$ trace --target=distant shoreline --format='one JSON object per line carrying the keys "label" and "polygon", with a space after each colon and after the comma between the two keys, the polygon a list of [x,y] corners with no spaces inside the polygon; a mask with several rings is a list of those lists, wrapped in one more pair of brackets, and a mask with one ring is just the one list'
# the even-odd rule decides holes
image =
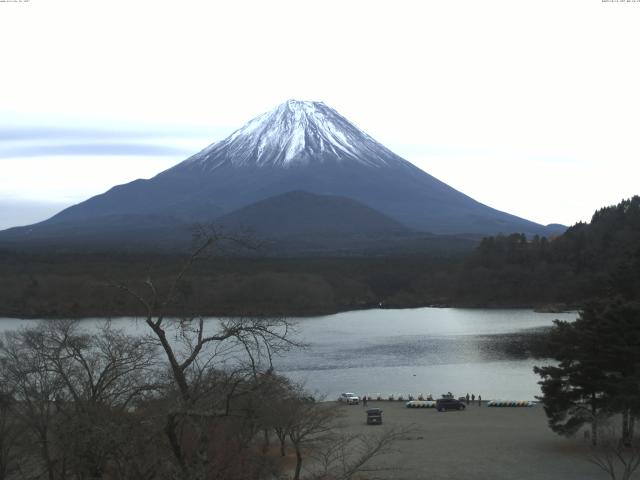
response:
{"label": "distant shoreline", "polygon": [[[226,313],[209,313],[198,315],[207,318],[233,318],[248,317],[261,318],[286,317],[309,318],[327,316],[343,313],[371,310],[411,310],[427,308],[434,309],[459,309],[482,310],[530,310],[536,313],[567,313],[578,312],[581,307],[565,305],[551,308],[547,306],[538,307],[530,305],[514,305],[510,304],[500,305],[470,305],[464,304],[458,305],[454,304],[450,305],[438,304],[412,305],[401,306],[397,305],[380,307],[374,304],[355,308],[349,308],[333,310],[329,309],[307,312],[298,312],[294,311],[287,313],[280,312],[271,314],[250,314],[242,315]],[[44,313],[29,315],[17,315],[13,312],[7,312],[0,309],[0,319],[25,320],[87,319],[94,318],[114,319],[119,318],[143,318],[143,316],[136,313],[112,315],[104,315],[98,314],[77,316],[69,315],[48,315]],[[180,314],[172,314],[168,316],[180,317]]]}

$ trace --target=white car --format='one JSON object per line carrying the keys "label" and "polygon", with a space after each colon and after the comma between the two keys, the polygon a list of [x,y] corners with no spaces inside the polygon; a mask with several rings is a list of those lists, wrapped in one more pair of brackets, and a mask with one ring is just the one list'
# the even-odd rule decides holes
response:
{"label": "white car", "polygon": [[346,403],[348,405],[355,405],[359,404],[359,398],[355,393],[347,392],[345,393],[341,393],[340,398],[339,396],[339,401],[342,402]]}

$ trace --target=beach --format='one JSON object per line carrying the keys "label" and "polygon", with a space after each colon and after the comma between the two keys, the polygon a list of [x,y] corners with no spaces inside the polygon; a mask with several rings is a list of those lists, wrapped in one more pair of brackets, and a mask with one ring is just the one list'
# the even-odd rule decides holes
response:
{"label": "beach", "polygon": [[379,471],[362,478],[447,480],[454,479],[498,480],[505,479],[552,480],[591,480],[607,478],[605,474],[587,460],[589,446],[580,434],[577,438],[568,439],[555,434],[549,429],[543,408],[539,405],[531,407],[487,407],[484,401],[482,406],[470,405],[463,411],[438,412],[434,409],[409,409],[400,401],[369,401],[367,408],[383,408],[383,426],[365,424],[365,409],[362,405],[340,406],[343,416],[340,427],[344,432],[374,435],[386,428],[411,428],[410,432],[393,444],[392,452],[374,460],[373,466],[389,468],[385,471]]}

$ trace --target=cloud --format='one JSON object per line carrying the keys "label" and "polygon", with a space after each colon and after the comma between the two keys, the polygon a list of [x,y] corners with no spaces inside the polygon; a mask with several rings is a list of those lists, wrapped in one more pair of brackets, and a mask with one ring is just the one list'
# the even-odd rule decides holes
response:
{"label": "cloud", "polygon": [[78,126],[70,125],[60,126],[36,124],[26,125],[5,125],[0,119],[0,159],[35,157],[88,156],[146,156],[163,157],[172,156],[185,157],[194,153],[210,143],[211,133],[203,127],[183,127],[157,126],[153,128],[111,128],[107,126]]}
{"label": "cloud", "polygon": [[105,129],[77,128],[72,128],[45,126],[30,126],[26,127],[4,126],[0,126],[0,141],[24,141],[39,140],[62,139],[92,138],[96,139],[113,138],[122,138],[139,137],[141,132],[123,131],[116,131]]}
{"label": "cloud", "polygon": [[0,112],[0,142],[27,141],[70,140],[110,140],[175,138],[199,138],[208,137],[212,134],[211,129],[193,126],[189,127],[166,126],[146,129],[134,128],[116,128],[109,126],[94,127],[41,125],[34,124],[34,118],[27,117],[28,125],[2,125],[12,118],[7,112]]}
{"label": "cloud", "polygon": [[139,143],[109,143],[95,142],[97,143],[32,145],[4,146],[0,145],[0,159],[5,158],[37,157],[44,156],[119,156],[123,155],[130,156],[167,156],[186,155],[194,153],[193,150],[180,147],[164,145],[158,145]]}

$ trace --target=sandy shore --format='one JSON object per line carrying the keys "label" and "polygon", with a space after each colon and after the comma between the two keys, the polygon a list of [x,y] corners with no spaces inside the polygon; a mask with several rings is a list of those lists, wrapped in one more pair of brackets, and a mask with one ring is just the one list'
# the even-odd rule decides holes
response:
{"label": "sandy shore", "polygon": [[506,479],[555,480],[591,480],[608,478],[599,469],[587,461],[588,445],[581,439],[566,439],[555,434],[548,428],[545,414],[541,406],[526,408],[489,408],[485,406],[470,405],[464,412],[452,411],[440,413],[433,409],[410,409],[405,407],[403,402],[369,402],[368,407],[378,407],[383,409],[384,426],[368,426],[365,422],[365,410],[361,405],[340,407],[345,414],[340,423],[347,432],[373,434],[386,427],[413,427],[412,432],[396,442],[393,452],[376,460],[377,464],[392,467],[388,472],[376,472],[376,477],[388,479],[454,479],[495,480]]}

